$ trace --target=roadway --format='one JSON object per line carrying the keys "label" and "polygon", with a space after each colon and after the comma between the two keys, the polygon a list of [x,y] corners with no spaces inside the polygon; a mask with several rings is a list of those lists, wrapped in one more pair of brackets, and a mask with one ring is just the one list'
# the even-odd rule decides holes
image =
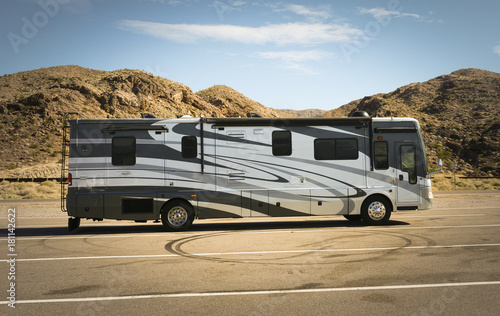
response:
{"label": "roadway", "polygon": [[[57,213],[58,201],[37,201],[40,215],[29,209],[30,202],[1,201],[0,226],[6,233],[8,222],[8,209],[16,209],[15,230],[10,240],[4,232],[1,238],[0,286],[4,295],[0,300],[0,314],[5,315],[136,315],[447,315],[498,315],[500,307],[500,193],[469,192],[465,194],[436,193],[437,208],[428,211],[394,212],[389,226],[371,227],[345,220],[341,217],[318,217],[288,218],[278,222],[276,218],[195,221],[191,231],[179,233],[164,232],[161,224],[113,221],[95,222],[84,221],[76,233],[66,234],[66,216]],[[9,307],[8,295],[15,292],[15,309]],[[9,277],[15,276],[14,292],[11,287]]]}

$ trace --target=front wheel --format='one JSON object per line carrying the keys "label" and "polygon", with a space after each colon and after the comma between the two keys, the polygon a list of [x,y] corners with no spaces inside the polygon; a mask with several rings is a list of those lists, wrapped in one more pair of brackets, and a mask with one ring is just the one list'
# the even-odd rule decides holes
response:
{"label": "front wheel", "polygon": [[183,231],[188,229],[191,225],[194,219],[194,212],[193,207],[189,204],[183,201],[173,201],[166,204],[162,209],[161,213],[161,217],[162,223],[165,228],[170,231]]}
{"label": "front wheel", "polygon": [[392,209],[392,205],[388,199],[382,196],[373,196],[368,198],[363,202],[362,206],[361,215],[364,222],[369,225],[384,225],[388,222],[391,215]]}

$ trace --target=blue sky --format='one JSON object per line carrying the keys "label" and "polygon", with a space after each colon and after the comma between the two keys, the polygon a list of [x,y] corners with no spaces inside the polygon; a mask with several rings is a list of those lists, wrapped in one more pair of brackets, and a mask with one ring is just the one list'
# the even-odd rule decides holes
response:
{"label": "blue sky", "polygon": [[0,16],[0,24],[3,35],[0,41],[1,62],[0,75],[52,66],[73,64],[98,70],[139,69],[188,85],[194,92],[219,84],[226,85],[269,107],[298,109],[317,108],[328,110],[362,97],[382,92],[390,92],[403,85],[423,81],[464,68],[479,68],[500,73],[500,0],[404,0],[298,1],[219,0],[11,0],[4,4]]}

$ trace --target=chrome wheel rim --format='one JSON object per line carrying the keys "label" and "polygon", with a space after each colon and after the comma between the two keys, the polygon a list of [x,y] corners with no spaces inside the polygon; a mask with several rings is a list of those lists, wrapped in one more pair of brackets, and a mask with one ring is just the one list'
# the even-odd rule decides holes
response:
{"label": "chrome wheel rim", "polygon": [[375,220],[379,220],[383,219],[386,214],[386,208],[384,204],[380,202],[376,201],[370,204],[368,208],[368,214],[371,219]]}
{"label": "chrome wheel rim", "polygon": [[174,226],[181,226],[186,223],[186,222],[188,218],[188,213],[183,207],[177,206],[169,210],[167,215],[169,223]]}

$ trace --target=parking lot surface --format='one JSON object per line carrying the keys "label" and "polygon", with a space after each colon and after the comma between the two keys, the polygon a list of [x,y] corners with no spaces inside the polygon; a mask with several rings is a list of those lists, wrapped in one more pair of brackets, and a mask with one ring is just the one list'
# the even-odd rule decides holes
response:
{"label": "parking lot surface", "polygon": [[[389,225],[372,227],[338,217],[262,218],[195,221],[190,231],[178,233],[165,232],[161,224],[106,220],[102,222],[82,221],[81,227],[73,233],[67,234],[67,217],[58,210],[59,201],[1,201],[0,226],[3,232],[1,239],[0,286],[5,294],[0,300],[0,314],[5,315],[134,315],[350,315],[497,315],[500,308],[500,192],[496,191],[479,192],[438,192],[433,210],[393,213]],[[8,230],[9,226],[13,209],[15,214],[15,230]],[[15,300],[14,308],[10,307],[13,292]]]}

